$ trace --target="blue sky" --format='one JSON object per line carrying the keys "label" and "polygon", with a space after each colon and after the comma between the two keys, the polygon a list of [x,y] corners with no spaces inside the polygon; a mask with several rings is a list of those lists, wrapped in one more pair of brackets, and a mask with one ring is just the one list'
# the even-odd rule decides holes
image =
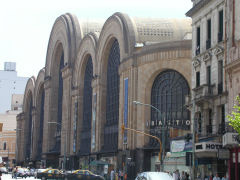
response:
{"label": "blue sky", "polygon": [[41,68],[44,67],[49,36],[55,19],[62,14],[69,12],[76,15],[80,19],[106,19],[116,12],[122,12],[134,17],[175,18],[184,18],[186,13],[192,6],[191,0],[117,0],[45,0],[38,1],[34,0],[10,0],[4,1],[2,0],[0,8],[0,20],[1,24],[0,33],[0,70],[2,70],[4,62],[9,61],[17,63],[17,71],[19,76],[29,77],[33,75],[36,76]]}

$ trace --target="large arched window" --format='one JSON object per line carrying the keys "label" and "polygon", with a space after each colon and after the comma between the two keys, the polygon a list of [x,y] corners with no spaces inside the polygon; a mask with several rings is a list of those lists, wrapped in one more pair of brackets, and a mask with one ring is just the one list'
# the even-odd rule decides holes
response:
{"label": "large arched window", "polygon": [[107,83],[106,104],[106,123],[104,129],[104,140],[103,151],[108,152],[110,152],[117,151],[118,145],[118,130],[119,110],[119,79],[118,70],[120,62],[120,53],[119,44],[117,40],[115,40],[112,45],[108,59],[107,74]]}
{"label": "large arched window", "polygon": [[[166,70],[158,75],[155,80],[152,87],[151,94],[151,105],[160,110],[158,111],[153,108],[151,110],[151,120],[150,127],[151,133],[159,137],[162,135],[162,126],[165,130],[169,127],[180,129],[184,129],[188,130],[190,127],[190,114],[184,105],[185,103],[185,96],[189,94],[189,87],[187,82],[185,78],[181,74],[176,71],[172,70]],[[150,139],[150,146],[157,146],[157,141],[153,139]],[[165,133],[166,138],[168,135],[168,133]]]}
{"label": "large arched window", "polygon": [[37,144],[37,159],[40,160],[41,158],[42,149],[43,135],[43,130],[44,114],[44,103],[45,93],[43,85],[42,85],[40,93],[40,99],[39,97],[40,103],[39,102],[40,108],[40,112],[39,117],[40,115],[39,130],[39,134]]}
{"label": "large arched window", "polygon": [[92,111],[92,86],[91,86],[93,75],[93,67],[92,60],[91,56],[89,56],[86,67],[85,71],[84,80],[83,99],[83,120],[81,130],[80,150],[80,155],[90,154],[91,150],[91,129]]}
{"label": "large arched window", "polygon": [[33,107],[32,92],[29,96],[28,103],[27,119],[26,117],[27,121],[26,128],[26,139],[27,137],[26,141],[25,148],[26,152],[25,150],[26,155],[25,158],[29,160],[31,155],[32,147],[32,105]]}
{"label": "large arched window", "polygon": [[62,70],[64,66],[64,54],[63,51],[60,59],[60,63],[58,73],[59,73],[58,80],[58,102],[57,106],[58,105],[57,122],[59,125],[57,125],[56,145],[54,149],[57,151],[55,152],[60,152],[61,142],[61,128],[63,127],[59,126],[62,125],[62,109],[63,93],[63,81],[61,69]]}

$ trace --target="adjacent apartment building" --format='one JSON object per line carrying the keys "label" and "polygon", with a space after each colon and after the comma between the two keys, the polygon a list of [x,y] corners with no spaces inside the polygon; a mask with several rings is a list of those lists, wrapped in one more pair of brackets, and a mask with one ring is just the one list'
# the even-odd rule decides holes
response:
{"label": "adjacent apartment building", "polygon": [[0,156],[3,162],[2,163],[6,166],[13,166],[11,165],[15,164],[15,151],[19,150],[16,147],[16,117],[22,110],[23,98],[23,94],[15,94],[13,95],[12,96],[12,101],[11,110],[6,111],[5,113],[1,113],[0,116],[0,123],[2,127],[0,133]]}
{"label": "adjacent apartment building", "polygon": [[[13,94],[24,94],[25,87],[28,79],[28,77],[19,77],[17,74],[16,67],[16,63],[14,62],[5,62],[4,65],[4,70],[0,70],[0,100],[1,98],[0,105],[0,113],[6,113],[4,112],[11,109],[11,99]],[[19,107],[17,108],[21,108],[23,107]]]}
{"label": "adjacent apartment building", "polygon": [[194,128],[197,133],[195,148],[196,161],[197,167],[196,174],[202,178],[205,176],[215,175],[217,173],[222,177],[226,174],[230,180],[239,180],[240,160],[240,150],[237,139],[238,135],[228,123],[227,115],[232,112],[236,96],[240,94],[240,85],[239,81],[240,73],[240,28],[239,24],[240,0],[193,0],[193,7],[188,11],[186,15],[192,18],[192,30],[193,34],[192,45],[192,96],[190,104],[194,115]]}

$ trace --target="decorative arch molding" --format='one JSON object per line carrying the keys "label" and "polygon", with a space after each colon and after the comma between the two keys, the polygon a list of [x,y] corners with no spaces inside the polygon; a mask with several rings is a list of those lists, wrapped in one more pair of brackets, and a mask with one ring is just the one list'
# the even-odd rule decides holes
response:
{"label": "decorative arch molding", "polygon": [[76,60],[74,64],[73,75],[73,86],[79,88],[80,88],[81,85],[80,82],[83,82],[84,75],[86,64],[88,60],[88,57],[91,56],[93,65],[93,73],[94,75],[97,74],[97,68],[98,64],[96,58],[96,51],[98,39],[98,35],[95,33],[88,33],[83,39],[80,44],[79,51],[78,51]]}
{"label": "decorative arch molding", "polygon": [[34,76],[32,76],[32,77],[28,79],[25,90],[24,94],[23,105],[23,112],[27,112],[26,111],[28,107],[27,108],[28,99],[31,92],[33,103],[34,106],[35,102],[35,89],[34,91],[35,87],[36,81]]}
{"label": "decorative arch molding", "polygon": [[37,107],[37,102],[38,96],[44,83],[45,73],[45,68],[42,68],[39,72],[36,80],[34,92],[36,97],[36,100],[34,106]]}
{"label": "decorative arch molding", "polygon": [[121,13],[118,12],[109,17],[105,23],[100,34],[97,51],[97,62],[98,60],[100,65],[98,71],[99,71],[101,75],[103,70],[104,72],[104,64],[107,64],[106,60],[108,56],[111,46],[115,39],[118,41],[120,49],[120,62],[124,57],[128,56],[133,53],[136,41],[136,31],[134,27],[133,22],[128,15]]}
{"label": "decorative arch molding", "polygon": [[71,14],[67,13],[57,18],[53,26],[49,40],[47,52],[45,68],[46,68],[45,74],[46,72],[46,77],[51,76],[52,65],[53,66],[54,66],[54,62],[53,62],[55,59],[56,51],[59,47],[59,44],[62,44],[62,46],[64,54],[64,65],[69,65],[73,64],[76,57],[77,51],[79,47],[80,41],[81,40],[83,36],[83,32],[80,28],[79,23],[77,17]]}
{"label": "decorative arch molding", "polygon": [[37,77],[35,88],[35,99],[36,99],[34,107],[35,105],[36,109],[36,115],[34,120],[33,139],[33,153],[32,158],[35,160],[40,159],[41,157],[40,153],[42,152],[43,133],[44,109],[44,99],[45,93],[44,86],[45,68],[44,68],[40,70]]}
{"label": "decorative arch molding", "polygon": [[35,99],[35,95],[34,91],[35,87],[35,83],[36,81],[34,76],[32,76],[28,81],[25,90],[23,104],[24,120],[23,124],[24,140],[24,147],[23,145],[24,153],[24,159],[29,160],[31,156],[32,150],[32,137],[33,128],[32,130],[33,120],[35,119],[33,119]]}

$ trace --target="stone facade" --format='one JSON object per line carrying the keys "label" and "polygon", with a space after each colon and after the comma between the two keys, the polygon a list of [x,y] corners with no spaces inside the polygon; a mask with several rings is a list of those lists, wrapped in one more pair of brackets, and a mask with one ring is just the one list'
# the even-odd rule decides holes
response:
{"label": "stone facade", "polygon": [[[225,14],[225,0],[212,0],[208,1],[202,0],[194,0],[192,9],[189,10],[186,15],[192,18],[192,33],[193,35],[192,44],[192,96],[188,102],[192,111],[194,123],[194,127],[193,129],[196,135],[196,142],[208,142],[210,138],[213,143],[222,143],[222,136],[225,131],[226,123],[227,101],[228,103],[226,81],[224,67],[226,65],[225,48],[226,35],[225,30],[226,15]],[[217,152],[199,151],[196,146],[195,158],[198,163],[196,176],[198,174],[203,178],[212,174],[219,173],[222,177],[226,172],[226,168],[222,159],[217,157]],[[210,159],[210,160],[206,163],[205,159]]]}
{"label": "stone facade", "polygon": [[[180,20],[144,19],[135,19],[121,13],[115,13],[103,24],[98,26],[102,30],[95,32],[84,32],[91,29],[85,28],[84,23],[79,23],[75,16],[68,14],[60,16],[55,22],[50,36],[47,53],[46,66],[39,73],[37,80],[33,77],[29,79],[25,91],[23,113],[18,116],[17,122],[21,135],[18,142],[18,163],[26,163],[33,162],[37,166],[51,166],[71,168],[88,167],[90,161],[101,160],[110,164],[109,169],[114,168],[124,169],[124,165],[129,157],[135,161],[144,155],[145,151],[144,147],[149,143],[149,138],[127,131],[127,144],[123,144],[123,137],[121,133],[121,127],[127,117],[127,126],[134,129],[149,132],[149,126],[146,126],[146,120],[151,121],[151,109],[141,106],[137,106],[132,103],[134,99],[151,105],[151,93],[153,84],[158,75],[169,70],[175,72],[191,87],[192,68],[191,61],[191,41],[186,39],[191,32],[190,21],[185,19]],[[110,91],[108,84],[115,80],[109,81],[109,65],[115,66],[117,61],[110,65],[109,61],[114,58],[119,60],[119,67],[112,76],[118,77],[119,87],[118,96],[111,96],[119,104],[106,105],[107,102],[115,102],[107,97],[117,90]],[[91,102],[86,102],[84,93],[87,93],[85,86],[88,81],[86,77],[86,71],[92,72],[90,79]],[[144,170],[150,170],[150,165],[146,167],[146,161],[151,162],[151,153],[147,160],[142,159],[140,164],[136,163],[135,173]],[[92,103],[90,111],[90,125],[83,120],[88,109],[83,110],[84,106]],[[106,116],[109,112],[106,108],[117,107],[116,114],[111,114],[116,121],[109,121]],[[171,130],[177,135],[182,136],[191,131],[176,128]],[[126,111],[125,91],[126,79],[128,83],[127,114],[123,115]],[[89,139],[86,146],[91,148],[87,150],[80,141]],[[107,141],[118,149],[111,149],[106,143]],[[31,146],[31,152],[26,152],[26,145]],[[159,151],[155,149],[149,149],[149,153]],[[89,61],[93,63],[90,69]],[[83,153],[84,147],[87,152]],[[84,130],[89,127],[89,131]]]}

